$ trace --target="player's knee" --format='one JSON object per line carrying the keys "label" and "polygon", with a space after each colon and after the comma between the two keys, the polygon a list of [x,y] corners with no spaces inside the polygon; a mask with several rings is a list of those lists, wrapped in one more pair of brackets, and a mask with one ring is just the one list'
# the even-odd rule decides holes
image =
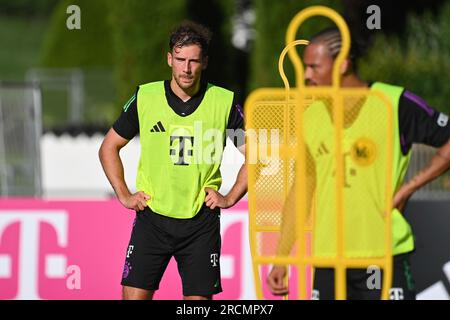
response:
{"label": "player's knee", "polygon": [[122,299],[125,300],[149,300],[153,299],[154,291],[141,289],[140,288],[136,288],[125,286],[123,286],[122,293]]}
{"label": "player's knee", "polygon": [[212,298],[212,296],[184,296],[184,300],[211,300]]}

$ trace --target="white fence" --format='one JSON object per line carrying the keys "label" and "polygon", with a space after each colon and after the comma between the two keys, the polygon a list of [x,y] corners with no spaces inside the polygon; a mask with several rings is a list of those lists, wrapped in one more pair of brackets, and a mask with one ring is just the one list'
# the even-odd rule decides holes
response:
{"label": "white fence", "polygon": [[[48,197],[72,197],[103,198],[113,196],[112,189],[104,174],[98,159],[98,151],[104,135],[99,134],[89,137],[85,135],[80,135],[76,137],[65,135],[58,137],[52,134],[45,134],[41,140],[41,151],[43,196]],[[227,144],[221,169],[223,176],[222,192],[226,192],[232,187],[240,167],[243,162],[243,156],[231,145]],[[413,199],[418,200],[450,200],[450,176],[448,172],[447,174],[426,186],[414,194]],[[135,183],[137,167],[140,154],[139,139],[135,137],[121,152],[125,170],[125,178],[130,188],[135,189]],[[407,176],[408,179],[426,165],[435,152],[434,148],[423,146],[415,146]]]}
{"label": "white fence", "polygon": [[[113,191],[102,169],[98,156],[98,151],[104,135],[98,134],[91,137],[83,135],[75,137],[64,135],[57,137],[52,134],[45,134],[41,139],[42,161],[42,168],[44,197],[51,198],[72,197],[91,198],[103,198],[113,196]],[[223,176],[223,183],[221,191],[226,192],[232,187],[244,157],[232,146],[227,145],[224,152],[224,159],[221,168]],[[120,151],[125,170],[125,179],[130,189],[135,190],[136,173],[140,154],[139,139],[135,138]]]}
{"label": "white fence", "polygon": [[[450,170],[442,176],[419,190],[413,195],[412,199],[417,200],[450,200]],[[407,173],[406,180],[410,179],[421,170],[426,166],[436,152],[435,148],[422,145],[414,145],[412,152],[412,156],[409,168]]]}

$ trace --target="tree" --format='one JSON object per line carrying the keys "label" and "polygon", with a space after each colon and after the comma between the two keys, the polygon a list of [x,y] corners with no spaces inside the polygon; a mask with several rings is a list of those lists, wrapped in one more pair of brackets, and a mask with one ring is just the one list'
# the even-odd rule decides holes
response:
{"label": "tree", "polygon": [[[275,1],[269,0],[259,0],[254,2],[254,7],[256,15],[256,37],[253,45],[251,57],[251,71],[249,88],[253,89],[260,87],[282,87],[283,83],[278,72],[278,59],[285,45],[285,35],[289,24],[293,17],[300,11],[313,5],[317,5],[317,1],[309,0],[300,1],[296,0]],[[299,39],[307,39],[314,34],[326,27],[333,24],[327,18],[317,17],[305,22],[298,34]],[[289,63],[285,62],[285,66],[287,74],[292,86],[294,86],[294,74]],[[340,4],[335,1],[328,0],[326,1],[321,1],[321,5],[327,6],[336,10],[340,8]]]}
{"label": "tree", "polygon": [[182,0],[158,1],[126,0],[111,2],[112,12],[111,20],[113,29],[115,49],[115,64],[118,89],[118,98],[121,104],[126,102],[136,90],[137,85],[153,81],[170,78],[170,70],[167,65],[168,36],[173,28],[186,17],[186,2]]}
{"label": "tree", "polygon": [[[54,10],[47,35],[44,41],[44,45],[42,53],[41,66],[54,68],[89,67],[105,67],[112,66],[113,62],[113,58],[111,28],[108,19],[108,0],[98,0],[94,1],[84,0],[62,0]],[[67,8],[71,5],[76,5],[80,7],[81,11],[81,30],[68,30],[66,22],[70,15],[67,12]]]}
{"label": "tree", "polygon": [[112,23],[114,30],[114,39],[116,52],[115,61],[117,80],[119,91],[119,98],[122,103],[128,100],[135,90],[137,85],[153,81],[171,78],[170,69],[167,64],[168,40],[171,32],[182,20],[189,19],[205,25],[213,31],[213,39],[211,44],[209,64],[206,74],[208,80],[216,84],[233,88],[234,79],[232,73],[233,53],[231,47],[231,27],[228,22],[234,6],[234,0],[176,0],[151,2],[136,0],[114,1],[112,13]]}
{"label": "tree", "polygon": [[448,83],[450,83],[450,58],[448,54],[450,50],[450,3],[441,8],[439,16],[435,16],[428,12],[421,16],[413,14],[409,16],[404,37],[396,35],[388,36],[380,34],[376,37],[375,42],[365,58],[360,61],[360,74],[366,79],[374,81],[381,81],[403,86],[423,97],[431,105],[441,111],[449,113],[450,109],[448,102],[450,98],[450,93],[448,89]]}

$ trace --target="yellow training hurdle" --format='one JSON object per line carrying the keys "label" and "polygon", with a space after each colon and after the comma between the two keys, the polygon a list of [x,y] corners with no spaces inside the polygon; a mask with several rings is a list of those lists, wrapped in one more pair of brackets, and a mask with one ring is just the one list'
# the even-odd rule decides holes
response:
{"label": "yellow training hurdle", "polygon": [[[320,6],[314,6],[299,12],[290,23],[286,37],[286,47],[281,54],[279,62],[279,71],[284,83],[285,88],[262,88],[251,93],[245,104],[247,147],[250,241],[257,298],[264,299],[263,281],[265,282],[263,267],[275,264],[295,268],[298,273],[297,287],[299,299],[308,299],[311,288],[308,268],[322,267],[335,268],[335,299],[346,299],[346,269],[351,268],[366,268],[374,264],[384,270],[382,299],[387,299],[392,279],[392,233],[391,218],[393,182],[392,182],[394,119],[391,102],[381,93],[365,89],[341,88],[339,68],[350,51],[350,36],[348,28],[342,17],[331,9]],[[308,44],[307,40],[296,40],[297,32],[302,23],[313,16],[324,16],[335,22],[342,36],[342,48],[333,66],[333,81],[330,87],[305,87],[303,65],[295,46]],[[368,192],[367,205],[377,207],[379,216],[368,216],[364,225],[350,219],[349,209],[352,205],[352,191],[347,189],[349,179],[355,179],[355,175],[364,174],[365,167],[377,165],[384,169],[384,174],[377,181],[383,185],[384,194],[378,197],[383,200],[374,204]],[[323,119],[312,118],[310,110],[319,104],[328,112],[333,126],[330,137],[332,148],[326,147],[318,151],[320,160],[320,152],[332,154],[334,170],[330,175],[334,188],[329,197],[325,197],[326,192],[321,190],[320,177],[316,168],[321,166],[318,160],[311,160],[307,150],[309,141],[316,138],[316,132],[321,132]],[[373,120],[378,129],[383,131],[390,139],[379,141],[364,137],[355,142],[346,140],[346,127],[361,115],[357,112],[348,110],[348,104],[357,106],[355,110],[362,110],[362,105],[366,108],[380,108],[380,118]],[[370,232],[381,235],[373,238],[374,250],[382,253],[376,256],[346,255],[346,248],[359,245],[348,240],[350,235],[358,234],[358,228],[372,228]],[[334,254],[328,255],[317,255],[315,248],[325,240],[316,238],[319,224],[323,222],[323,213],[319,206],[331,212],[335,227],[329,234]],[[292,89],[284,72],[283,63],[287,53],[294,66],[297,85]]]}

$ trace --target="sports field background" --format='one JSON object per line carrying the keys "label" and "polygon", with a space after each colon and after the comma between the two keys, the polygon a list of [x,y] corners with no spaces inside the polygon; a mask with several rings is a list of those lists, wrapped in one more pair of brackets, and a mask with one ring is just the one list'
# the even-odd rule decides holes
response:
{"label": "sports field background", "polygon": [[[6,142],[0,149],[0,184],[11,181],[26,185],[30,170],[40,173],[41,189],[37,199],[32,188],[13,194],[0,187],[0,242],[0,299],[58,297],[62,299],[95,298],[119,298],[120,294],[110,295],[94,290],[95,284],[89,266],[84,267],[85,291],[68,291],[66,268],[95,255],[95,250],[79,236],[84,230],[76,221],[88,221],[88,214],[94,215],[96,208],[114,208],[115,215],[123,213],[114,203],[111,191],[97,159],[97,152],[102,136],[120,113],[123,105],[135,91],[137,84],[171,78],[166,62],[168,32],[183,19],[193,19],[210,27],[214,34],[207,76],[209,81],[236,91],[243,104],[250,91],[260,87],[282,87],[277,67],[278,57],[284,46],[284,36],[289,22],[297,12],[311,5],[326,5],[340,12],[345,18],[362,53],[359,68],[362,78],[401,85],[418,94],[440,111],[450,113],[450,0],[385,1],[353,0],[303,0],[157,0],[153,1],[133,0],[114,1],[102,0],[0,0],[0,108],[7,104],[18,113],[28,101],[28,95],[11,93],[11,88],[27,88],[33,81],[41,94],[42,115],[35,122],[39,133],[38,152],[28,157],[18,152],[13,154],[4,150],[17,150],[33,137],[19,133],[22,124],[9,122]],[[449,236],[444,227],[450,225],[450,175],[447,174],[413,198],[405,214],[415,229],[417,238],[416,271],[418,288],[424,298],[450,298]],[[248,268],[249,258],[244,239],[246,198],[228,218],[222,231],[224,239],[239,239],[239,245],[227,247],[223,268],[228,281],[228,299],[254,298]],[[32,226],[34,220],[26,216],[45,212],[62,218],[61,222],[42,222],[43,228],[37,236],[51,256],[38,256],[40,262],[28,270],[20,263],[21,224],[8,219],[17,215]],[[223,193],[230,188],[242,160],[232,149],[227,149],[227,154],[236,160],[223,167],[224,180]],[[127,182],[133,190],[138,147],[135,140],[125,152]],[[381,30],[369,30],[366,25],[368,5],[377,4],[381,10]],[[81,30],[67,30],[67,6],[77,4],[81,10]],[[118,263],[107,274],[112,288],[120,289],[117,284],[122,268],[120,255],[111,247],[111,256]],[[307,38],[330,23],[321,18],[306,24],[300,36]],[[411,174],[426,163],[433,151],[428,149],[420,149],[413,159]],[[123,217],[116,216],[118,222],[103,226],[109,233],[119,227],[121,236],[127,234],[129,226],[122,226]],[[31,279],[26,287],[20,288],[18,284],[21,272],[35,274],[36,284]],[[286,62],[288,78],[293,79],[292,67]],[[43,273],[41,269],[48,265],[50,271]],[[7,126],[1,121],[0,132]],[[96,217],[101,221],[103,212]]]}

